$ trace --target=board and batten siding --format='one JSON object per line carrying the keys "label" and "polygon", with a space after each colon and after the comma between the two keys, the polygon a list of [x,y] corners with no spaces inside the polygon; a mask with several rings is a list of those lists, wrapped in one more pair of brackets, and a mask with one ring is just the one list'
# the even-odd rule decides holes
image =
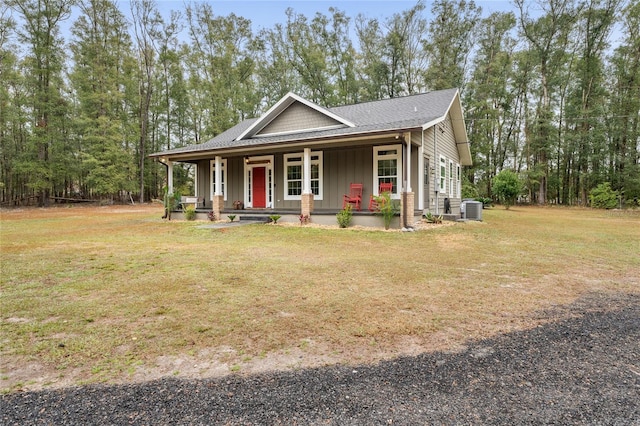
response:
{"label": "board and batten siding", "polygon": [[210,197],[210,192],[211,182],[209,182],[210,171],[209,160],[201,160],[196,163],[196,182],[193,183],[196,185],[194,196],[201,198],[204,198],[205,203],[205,207],[211,207],[212,203]]}
{"label": "board and batten siding", "polygon": [[[454,185],[458,184],[455,176],[456,166],[461,164],[450,115],[444,121],[431,128],[424,131],[424,148],[423,155],[428,157],[430,169],[436,172],[429,176],[429,202],[424,204],[424,210],[433,213],[444,214],[444,198],[449,198],[451,207],[452,214],[460,214],[460,199],[457,195],[457,187],[454,191],[454,197],[449,197],[449,160],[453,161],[454,165]],[[438,193],[437,200],[437,209],[435,204],[436,198],[436,190],[439,180],[440,155],[445,157],[446,171],[446,193]],[[434,151],[434,136],[436,142]]]}
{"label": "board and batten siding", "polygon": [[288,132],[299,131],[307,129],[314,129],[338,125],[341,124],[333,119],[299,102],[296,102],[291,105],[280,115],[258,132],[258,135],[263,135]]}
{"label": "board and batten siding", "polygon": [[[366,197],[367,203],[363,202],[363,208],[368,207],[368,198],[371,193],[371,187],[373,179],[372,169],[373,155],[373,146],[355,147],[337,149],[316,149],[323,152],[323,195],[322,200],[314,199],[314,209],[329,209],[333,210],[342,208],[343,195],[348,193],[350,183],[363,183],[363,201]],[[288,209],[300,209],[300,200],[284,200],[284,193],[286,189],[284,159],[282,153],[275,156],[275,177],[276,189],[275,208]]]}

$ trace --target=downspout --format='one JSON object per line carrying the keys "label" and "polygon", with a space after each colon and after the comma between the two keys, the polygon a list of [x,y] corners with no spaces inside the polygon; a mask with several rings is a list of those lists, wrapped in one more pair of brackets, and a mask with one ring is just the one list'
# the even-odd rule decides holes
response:
{"label": "downspout", "polygon": [[167,175],[166,185],[169,193],[173,193],[173,163],[171,160],[167,160],[167,159],[162,158],[158,161],[166,167]]}

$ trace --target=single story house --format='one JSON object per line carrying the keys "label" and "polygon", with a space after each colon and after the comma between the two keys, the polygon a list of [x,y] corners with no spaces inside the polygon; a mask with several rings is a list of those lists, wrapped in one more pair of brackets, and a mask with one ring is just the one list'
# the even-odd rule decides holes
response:
{"label": "single story house", "polygon": [[300,216],[309,216],[313,222],[336,224],[335,214],[343,208],[344,195],[349,193],[351,184],[362,184],[362,202],[354,211],[354,222],[378,227],[383,222],[368,209],[370,197],[378,194],[381,183],[392,183],[391,197],[399,203],[400,213],[394,227],[409,227],[427,213],[459,215],[461,195],[461,167],[473,164],[466,130],[459,91],[455,88],[402,97],[329,108],[323,107],[292,93],[287,94],[260,117],[246,120],[206,142],[156,153],[150,156],[167,165],[169,191],[173,192],[173,163],[186,162],[196,165],[195,197],[199,200],[197,213],[204,215],[212,211],[217,219],[230,214],[277,215],[297,221]]}

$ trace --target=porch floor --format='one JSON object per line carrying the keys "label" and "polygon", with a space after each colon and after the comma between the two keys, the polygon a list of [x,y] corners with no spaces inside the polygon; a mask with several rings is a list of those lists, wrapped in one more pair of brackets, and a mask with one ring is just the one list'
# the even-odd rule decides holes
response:
{"label": "porch floor", "polygon": [[[225,209],[220,212],[224,215],[236,215],[239,220],[246,220],[259,221],[261,220],[268,221],[270,215],[291,216],[300,216],[300,209],[256,209],[250,208],[248,209]],[[311,215],[326,216],[335,216],[341,209],[314,209]],[[360,211],[352,210],[353,216],[368,217],[378,216],[378,214],[365,209]],[[443,220],[450,221],[456,221],[460,219],[460,216],[456,214],[442,214]],[[196,213],[207,214],[213,210],[210,208],[203,208],[201,207],[196,209]],[[420,210],[414,210],[414,217],[422,216],[423,212]],[[176,210],[179,214],[182,210]]]}

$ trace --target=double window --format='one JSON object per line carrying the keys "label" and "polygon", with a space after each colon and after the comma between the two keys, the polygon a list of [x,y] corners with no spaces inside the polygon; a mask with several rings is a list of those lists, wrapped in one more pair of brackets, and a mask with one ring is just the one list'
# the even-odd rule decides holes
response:
{"label": "double window", "polygon": [[374,194],[378,195],[379,188],[381,183],[389,183],[393,184],[392,193],[392,198],[399,198],[400,183],[402,174],[401,164],[402,154],[402,145],[390,145],[388,146],[380,146],[374,147],[373,163],[374,175]]}
{"label": "double window", "polygon": [[[304,163],[303,165],[304,153],[296,153],[294,154],[284,154],[285,171],[284,176],[284,185],[285,189],[284,200],[300,200],[302,192],[304,175],[303,176]],[[311,190],[316,200],[322,200],[323,196],[323,180],[322,176],[323,164],[323,159],[322,152],[310,152],[311,166],[311,171],[310,176],[311,186]]]}
{"label": "double window", "polygon": [[440,156],[439,161],[438,192],[446,194],[451,198],[461,198],[461,168],[460,164],[456,163],[452,160],[448,160],[448,167],[446,158],[444,156]]}

